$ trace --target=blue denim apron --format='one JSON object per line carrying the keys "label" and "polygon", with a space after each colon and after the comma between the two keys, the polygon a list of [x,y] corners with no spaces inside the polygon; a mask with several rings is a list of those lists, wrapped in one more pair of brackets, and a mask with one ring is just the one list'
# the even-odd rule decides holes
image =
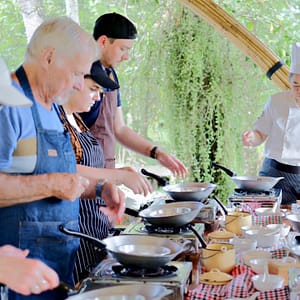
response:
{"label": "blue denim apron", "polygon": [[[75,262],[76,252],[79,245],[79,239],[71,237],[59,232],[58,225],[64,223],[69,228],[78,230],[79,200],[72,202],[52,197],[29,203],[0,209],[0,245],[9,243],[21,248],[30,250],[29,257],[39,259],[55,270],[59,274],[60,280],[72,285],[73,283],[73,271]],[[33,174],[40,174],[57,172],[72,173],[76,173],[76,165],[75,156],[70,142],[70,138],[67,132],[58,132],[54,130],[43,130],[36,104],[24,69],[21,66],[16,73],[22,87],[26,96],[32,100],[33,104],[31,108],[37,134],[37,162]],[[56,290],[43,293],[39,295],[32,295],[28,297],[22,296],[11,291],[8,299],[63,299]],[[53,155],[57,151],[57,156]],[[52,153],[49,157],[48,153]]]}

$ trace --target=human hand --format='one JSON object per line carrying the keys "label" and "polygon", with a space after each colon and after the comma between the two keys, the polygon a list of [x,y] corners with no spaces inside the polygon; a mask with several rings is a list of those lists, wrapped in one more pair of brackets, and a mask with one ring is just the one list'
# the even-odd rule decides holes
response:
{"label": "human hand", "polygon": [[102,198],[105,202],[106,203],[106,207],[100,207],[100,210],[108,217],[110,222],[113,224],[118,221],[122,219],[125,209],[125,194],[115,185],[109,182],[105,182],[102,188],[101,196]]}
{"label": "human hand", "polygon": [[165,152],[158,148],[156,152],[156,158],[161,164],[162,165],[169,169],[176,177],[184,178],[188,172],[187,169],[183,163],[174,156]]}
{"label": "human hand", "polygon": [[88,188],[89,184],[89,180],[86,178],[78,174],[60,173],[52,173],[54,174],[49,174],[49,179],[50,177],[49,183],[53,190],[53,196],[57,197],[57,198],[66,200],[73,201],[77,198]]}
{"label": "human hand", "polygon": [[0,263],[1,267],[0,274],[0,282],[6,285],[11,289],[18,293],[23,294],[21,295],[39,294],[44,291],[55,288],[59,285],[59,278],[56,272],[40,261],[33,259],[26,258],[22,257],[12,256],[6,256],[0,255]]}
{"label": "human hand", "polygon": [[24,258],[29,254],[29,250],[28,249],[22,250],[19,248],[15,247],[11,245],[5,245],[0,247],[0,256],[10,256]]}
{"label": "human hand", "polygon": [[252,130],[248,130],[244,132],[243,131],[242,137],[242,141],[243,145],[248,146],[252,146],[254,138],[254,132]]}
{"label": "human hand", "polygon": [[128,187],[129,188],[136,194],[142,194],[147,197],[147,194],[152,192],[152,186],[149,180],[144,176],[140,174],[135,170],[131,167],[123,167],[115,170],[120,174],[121,183]]}

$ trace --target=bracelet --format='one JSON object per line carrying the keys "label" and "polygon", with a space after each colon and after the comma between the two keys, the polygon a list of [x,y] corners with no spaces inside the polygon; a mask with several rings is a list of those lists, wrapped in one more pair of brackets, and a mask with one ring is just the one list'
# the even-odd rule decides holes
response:
{"label": "bracelet", "polygon": [[151,149],[150,153],[150,157],[154,159],[157,159],[157,153],[156,152],[158,147],[156,146],[155,146]]}
{"label": "bracelet", "polygon": [[97,197],[101,198],[102,192],[103,187],[105,183],[105,181],[99,181],[96,186],[96,197]]}

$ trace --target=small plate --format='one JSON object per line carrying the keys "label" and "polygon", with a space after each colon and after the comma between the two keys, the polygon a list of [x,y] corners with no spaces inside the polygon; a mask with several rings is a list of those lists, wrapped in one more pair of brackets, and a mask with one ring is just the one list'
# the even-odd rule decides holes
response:
{"label": "small plate", "polygon": [[122,245],[118,247],[118,249],[120,252],[132,255],[141,256],[162,256],[167,255],[171,253],[171,251],[169,248],[165,247],[161,247],[145,245],[139,245],[130,244],[126,245]]}

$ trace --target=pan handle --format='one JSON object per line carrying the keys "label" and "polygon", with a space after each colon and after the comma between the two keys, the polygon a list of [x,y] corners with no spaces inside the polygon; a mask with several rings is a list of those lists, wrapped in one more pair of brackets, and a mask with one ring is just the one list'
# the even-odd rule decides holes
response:
{"label": "pan handle", "polygon": [[236,176],[236,173],[223,166],[212,161],[211,160],[211,165],[224,171],[225,173],[231,177],[232,177]]}
{"label": "pan handle", "polygon": [[58,290],[61,295],[62,293],[63,299],[64,299],[70,296],[78,294],[79,290],[76,289],[70,285],[62,281],[60,281],[59,285],[56,289]]}
{"label": "pan handle", "polygon": [[217,203],[223,211],[225,215],[228,215],[228,210],[227,209],[221,201],[214,195],[213,198]]}
{"label": "pan handle", "polygon": [[190,226],[189,227],[192,232],[193,232],[200,242],[202,248],[206,248],[207,247],[207,243],[205,241],[202,237],[197,231],[194,227],[194,224],[190,224]]}
{"label": "pan handle", "polygon": [[80,232],[72,230],[65,228],[63,224],[60,224],[58,227],[59,231],[60,231],[65,234],[68,235],[77,237],[82,238],[89,241],[93,243],[98,247],[101,249],[106,249],[106,244],[105,244],[98,239]]}
{"label": "pan handle", "polygon": [[166,179],[153,173],[147,171],[146,169],[142,168],[141,171],[142,174],[150,177],[156,180],[160,186],[165,186],[169,184],[169,181]]}

